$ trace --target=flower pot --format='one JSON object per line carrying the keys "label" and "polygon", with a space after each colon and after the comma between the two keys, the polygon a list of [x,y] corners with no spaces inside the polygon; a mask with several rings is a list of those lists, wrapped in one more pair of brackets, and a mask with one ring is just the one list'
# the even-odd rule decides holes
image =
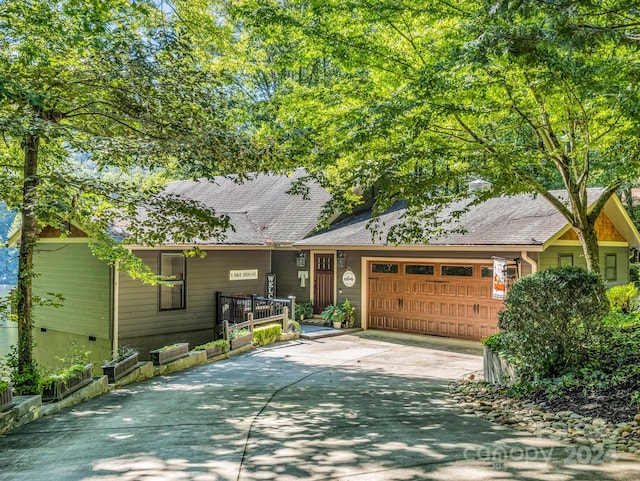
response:
{"label": "flower pot", "polygon": [[8,387],[1,392],[0,393],[0,412],[3,412],[9,409],[14,405],[13,400],[13,394],[11,389],[12,388]]}
{"label": "flower pot", "polygon": [[149,352],[154,365],[159,365],[168,363],[181,358],[187,356],[189,351],[189,347],[188,343],[179,343],[172,345],[157,349]]}
{"label": "flower pot", "polygon": [[43,389],[42,398],[43,402],[61,401],[65,397],[92,382],[92,364],[88,364],[84,366],[84,371],[77,375],[70,377],[65,380],[60,380],[53,383]]}
{"label": "flower pot", "polygon": [[342,322],[340,321],[333,321],[333,327],[336,329],[338,329],[342,327]]}
{"label": "flower pot", "polygon": [[137,368],[139,354],[136,353],[124,359],[112,361],[102,366],[103,374],[108,377],[108,382],[112,384]]}
{"label": "flower pot", "polygon": [[253,333],[249,333],[232,339],[230,339],[230,345],[232,350],[241,347],[245,345],[250,344],[253,342]]}

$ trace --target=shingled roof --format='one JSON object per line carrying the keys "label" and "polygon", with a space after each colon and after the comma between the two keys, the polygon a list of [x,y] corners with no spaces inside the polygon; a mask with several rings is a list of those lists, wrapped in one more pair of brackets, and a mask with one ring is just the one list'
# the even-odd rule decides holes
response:
{"label": "shingled roof", "polygon": [[[458,219],[451,222],[448,226],[449,233],[422,243],[418,242],[409,245],[416,246],[483,246],[492,245],[541,246],[568,225],[567,221],[544,197],[527,194],[521,195],[503,196],[490,199],[481,204],[472,206]],[[405,207],[399,206],[381,215],[378,224],[379,235],[373,236],[366,224],[372,219],[371,211],[349,217],[334,225],[326,231],[297,242],[296,246],[360,246],[364,247],[385,245],[386,236],[391,226],[399,224],[406,212]],[[594,202],[602,193],[604,189],[594,188],[588,190],[589,202]],[[461,202],[451,206],[447,211],[452,212],[466,206]],[[551,191],[558,198],[566,198],[566,191]]]}
{"label": "shingled roof", "polygon": [[249,245],[290,244],[303,238],[316,228],[324,205],[330,198],[329,193],[316,182],[308,182],[308,199],[287,193],[294,183],[307,175],[305,169],[297,169],[289,175],[267,174],[254,174],[247,180],[239,183],[236,176],[219,176],[210,180],[204,179],[193,181],[177,181],[168,183],[164,191],[197,201],[215,210],[217,214],[228,214],[236,232],[228,231],[225,240],[200,240],[197,244],[242,244]]}

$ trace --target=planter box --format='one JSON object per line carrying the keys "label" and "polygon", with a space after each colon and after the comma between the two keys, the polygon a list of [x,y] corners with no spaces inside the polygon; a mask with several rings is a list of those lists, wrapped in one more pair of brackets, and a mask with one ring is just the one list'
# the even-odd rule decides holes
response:
{"label": "planter box", "polygon": [[517,374],[513,365],[501,358],[493,351],[485,346],[484,345],[483,358],[484,378],[486,382],[493,384],[512,384],[517,378]]}
{"label": "planter box", "polygon": [[253,341],[253,335],[254,334],[250,333],[245,335],[231,339],[230,340],[230,348],[233,350],[248,344],[251,344]]}
{"label": "planter box", "polygon": [[168,363],[181,358],[187,356],[189,351],[189,343],[180,343],[168,348],[162,348],[150,351],[151,358],[154,365],[160,365]]}
{"label": "planter box", "polygon": [[11,387],[4,389],[4,391],[0,392],[0,412],[3,412],[9,409],[14,405],[13,400],[13,395]]}
{"label": "planter box", "polygon": [[212,346],[206,348],[207,358],[210,358],[222,355],[226,352],[226,347],[224,346]]}
{"label": "planter box", "polygon": [[71,377],[65,381],[57,381],[43,391],[42,398],[43,402],[60,401],[65,397],[92,382],[92,364],[87,364],[81,374]]}
{"label": "planter box", "polygon": [[108,382],[112,384],[137,368],[139,354],[136,353],[120,361],[112,361],[102,366],[103,374],[108,377]]}

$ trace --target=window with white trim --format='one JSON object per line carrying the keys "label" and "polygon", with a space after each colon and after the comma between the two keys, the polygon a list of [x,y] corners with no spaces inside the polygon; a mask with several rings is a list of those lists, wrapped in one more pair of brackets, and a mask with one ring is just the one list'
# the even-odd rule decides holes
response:
{"label": "window with white trim", "polygon": [[160,276],[163,281],[167,281],[171,285],[159,285],[159,310],[174,310],[186,308],[185,282],[186,276],[186,261],[183,253],[161,253],[159,261],[160,265]]}

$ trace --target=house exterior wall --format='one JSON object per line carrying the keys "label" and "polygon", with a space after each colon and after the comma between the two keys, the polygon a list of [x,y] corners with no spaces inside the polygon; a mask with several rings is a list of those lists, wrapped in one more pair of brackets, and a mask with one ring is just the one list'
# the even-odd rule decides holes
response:
{"label": "house exterior wall", "polygon": [[103,361],[110,358],[111,348],[111,270],[109,266],[92,255],[86,242],[74,242],[70,239],[66,242],[45,242],[39,243],[34,255],[34,267],[36,274],[33,281],[33,290],[35,298],[51,298],[50,293],[64,296],[63,306],[58,307],[34,305],[34,338],[36,345],[34,352],[39,364],[50,369],[57,369],[61,363],[57,358],[68,356],[71,347],[74,342],[79,350],[90,351],[90,358],[94,364],[94,371],[99,372]]}
{"label": "house exterior wall", "polygon": [[[539,270],[542,270],[559,266],[560,257],[566,255],[573,255],[573,265],[579,267],[586,268],[586,263],[581,246],[569,245],[554,245],[547,248],[544,252],[540,254]],[[600,268],[603,275],[605,270],[605,259],[607,254],[615,254],[617,261],[617,273],[616,280],[608,281],[605,284],[609,286],[627,284],[629,281],[629,248],[621,246],[600,246],[599,253]]]}
{"label": "house exterior wall", "polygon": [[[204,258],[194,257],[186,258],[186,309],[159,311],[159,287],[146,285],[139,281],[134,280],[124,273],[120,274],[119,287],[118,329],[120,345],[128,345],[138,348],[142,359],[148,359],[150,350],[175,342],[189,342],[191,346],[207,342],[214,339],[215,318],[216,314],[215,295],[217,291],[227,294],[255,294],[264,295],[266,278],[270,268],[270,252],[266,250],[262,251],[209,251]],[[155,273],[159,271],[159,251],[142,251],[134,251]],[[247,280],[230,280],[229,270],[247,270],[258,269],[258,278]]]}
{"label": "house exterior wall", "polygon": [[[296,296],[296,302],[306,302],[310,301],[310,289],[311,281],[310,276],[310,258],[307,250],[306,255],[305,266],[296,266],[296,260],[298,255],[298,251],[280,251],[276,250],[272,252],[272,271],[277,275],[277,298],[285,299],[291,296]],[[306,272],[307,277],[304,281],[304,286],[301,285],[303,281],[298,276],[300,272]]]}

